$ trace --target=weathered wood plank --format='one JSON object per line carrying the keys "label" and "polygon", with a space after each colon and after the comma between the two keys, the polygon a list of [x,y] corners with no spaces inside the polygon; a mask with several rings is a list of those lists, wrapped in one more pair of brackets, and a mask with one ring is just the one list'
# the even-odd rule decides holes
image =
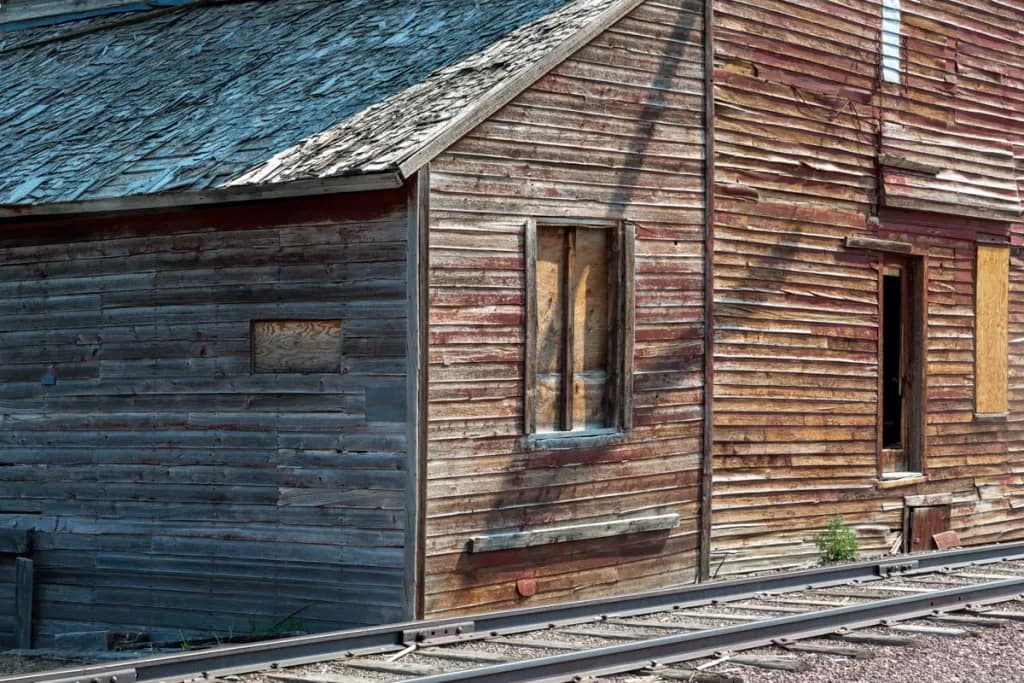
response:
{"label": "weathered wood plank", "polygon": [[[402,412],[407,376],[407,208],[405,189],[375,195],[266,202],[256,205],[127,216],[40,220],[9,226],[0,240],[0,335],[11,360],[0,369],[0,401],[5,405],[0,447],[0,493],[6,501],[0,519],[5,528],[37,528],[32,537],[35,578],[35,644],[46,647],[60,631],[89,630],[99,624],[177,639],[195,632],[250,632],[255,627],[314,631],[399,620],[408,616],[403,572],[407,532],[414,519],[408,488],[408,429]],[[258,323],[259,360],[282,360],[274,372],[253,374],[252,321]]]}
{"label": "weathered wood plank", "polygon": [[15,585],[15,647],[21,649],[30,649],[32,645],[33,618],[34,584],[34,565],[31,559],[19,557],[15,561],[16,574]]}
{"label": "weathered wood plank", "polygon": [[585,524],[581,524],[503,532],[497,532],[474,536],[470,540],[470,551],[475,552],[484,552],[591,539],[673,529],[678,523],[680,515],[676,513]]}

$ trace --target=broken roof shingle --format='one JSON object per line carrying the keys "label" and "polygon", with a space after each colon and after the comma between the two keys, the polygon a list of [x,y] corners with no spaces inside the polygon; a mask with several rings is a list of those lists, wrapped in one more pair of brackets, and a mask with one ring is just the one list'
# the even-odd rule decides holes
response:
{"label": "broken roof shingle", "polygon": [[608,0],[364,0],[271,0],[240,2],[208,2],[125,21],[65,25],[63,33],[47,28],[0,35],[0,66],[5,94],[0,106],[0,160],[6,172],[0,177],[0,205],[48,204],[174,191],[178,192],[370,172],[398,165],[483,94],[531,65],[608,8]]}

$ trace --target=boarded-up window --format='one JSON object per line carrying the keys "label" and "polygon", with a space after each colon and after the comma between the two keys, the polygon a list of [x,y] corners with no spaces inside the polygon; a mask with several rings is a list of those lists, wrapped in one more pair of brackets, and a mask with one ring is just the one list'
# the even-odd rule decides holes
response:
{"label": "boarded-up window", "polygon": [[342,326],[340,320],[276,320],[272,321],[253,321],[251,330],[252,368],[254,373],[329,373],[340,372],[342,366],[341,355]]}
{"label": "boarded-up window", "polygon": [[976,412],[980,414],[1000,414],[1008,412],[1008,307],[1009,251],[1007,247],[979,245],[977,250],[976,277],[975,358],[975,378]]}
{"label": "boarded-up window", "polygon": [[531,223],[528,227],[529,300],[526,423],[528,434],[618,429],[627,426],[628,373],[629,339],[632,334],[631,225],[538,225]]}

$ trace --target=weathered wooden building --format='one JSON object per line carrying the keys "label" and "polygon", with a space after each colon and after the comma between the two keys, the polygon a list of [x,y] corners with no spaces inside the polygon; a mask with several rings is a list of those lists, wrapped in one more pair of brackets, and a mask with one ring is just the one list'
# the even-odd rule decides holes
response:
{"label": "weathered wooden building", "polygon": [[1020,165],[1024,74],[1019,5],[973,0],[969,6],[660,0],[458,0],[217,3],[13,0],[0,9],[0,161],[0,499],[0,530],[25,540],[35,571],[35,641],[50,645],[69,632],[103,629],[178,638],[183,633],[322,629],[625,592],[814,559],[812,535],[838,513],[856,528],[867,553],[916,548],[947,526],[971,543],[1018,537],[1019,375],[1024,316],[1008,294],[1021,287]]}
{"label": "weathered wooden building", "polygon": [[967,544],[1024,537],[1021,498],[1022,321],[1018,293],[1022,286],[1020,198],[1024,133],[1024,5],[1018,2],[765,2],[716,1],[715,6],[714,393],[713,510],[710,516],[711,573],[794,565],[815,559],[810,532],[839,512],[857,529],[865,553],[928,547],[934,533],[950,528]]}
{"label": "weathered wooden building", "polygon": [[0,198],[0,288],[4,292],[0,381],[0,527],[26,533],[35,570],[36,644],[60,643],[62,634],[102,628],[176,638],[193,631],[313,630],[514,604],[527,598],[557,600],[694,580],[697,564],[703,373],[704,76],[701,6],[691,3],[588,0],[397,2],[262,2],[185,4],[140,13],[94,3],[80,16],[41,16],[30,3],[11,2],[0,49],[5,90]]}

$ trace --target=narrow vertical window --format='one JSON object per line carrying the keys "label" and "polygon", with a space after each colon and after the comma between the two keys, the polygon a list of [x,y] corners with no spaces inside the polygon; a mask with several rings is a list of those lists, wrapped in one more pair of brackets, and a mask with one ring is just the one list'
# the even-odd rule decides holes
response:
{"label": "narrow vertical window", "polygon": [[1008,307],[1009,251],[1007,247],[979,245],[977,249],[976,271],[975,332],[975,410],[979,415],[1000,415],[1008,412]]}
{"label": "narrow vertical window", "polygon": [[528,297],[526,405],[526,429],[530,434],[586,433],[621,429],[627,424],[624,415],[628,392],[627,341],[632,329],[631,248],[624,248],[625,239],[632,234],[631,227],[620,224],[568,225],[530,223],[527,227]]}
{"label": "narrow vertical window", "polygon": [[901,59],[901,0],[883,0],[882,15],[881,49],[882,57],[882,68],[884,81],[892,83],[900,83],[902,66]]}

